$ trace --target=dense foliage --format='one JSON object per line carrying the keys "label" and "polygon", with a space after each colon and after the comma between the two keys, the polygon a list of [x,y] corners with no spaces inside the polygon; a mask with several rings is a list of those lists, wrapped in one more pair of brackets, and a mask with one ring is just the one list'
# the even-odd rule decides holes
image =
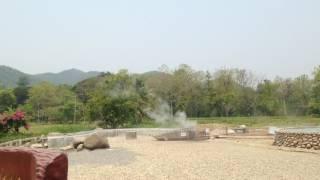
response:
{"label": "dense foliage", "polygon": [[14,89],[0,88],[0,113],[12,108],[19,108],[26,112],[34,121],[45,122],[57,122],[94,121],[102,122],[104,127],[117,127],[132,124],[139,124],[146,115],[144,111],[153,107],[159,99],[164,102],[168,103],[173,114],[179,111],[184,111],[189,117],[242,116],[259,116],[266,115],[270,116],[287,115],[320,115],[320,67],[316,68],[312,77],[304,75],[294,78],[282,78],[278,77],[273,80],[263,79],[246,70],[236,69],[222,69],[212,72],[197,71],[186,65],[181,65],[176,69],[172,70],[165,66],[161,67],[159,71],[155,71],[142,74],[130,74],[123,69],[117,73],[103,73],[96,77],[85,80],[73,86],[63,85],[58,86],[47,82],[39,83],[30,87],[28,80],[21,77]]}
{"label": "dense foliage", "polygon": [[87,104],[89,108],[88,110],[90,119],[94,119],[103,121],[105,127],[115,128],[122,125],[128,124],[137,124],[140,122],[144,115],[143,109],[149,105],[150,99],[142,81],[138,79],[132,77],[125,71],[121,71],[116,74],[107,74],[104,80],[106,82],[97,86],[92,94],[90,99]]}

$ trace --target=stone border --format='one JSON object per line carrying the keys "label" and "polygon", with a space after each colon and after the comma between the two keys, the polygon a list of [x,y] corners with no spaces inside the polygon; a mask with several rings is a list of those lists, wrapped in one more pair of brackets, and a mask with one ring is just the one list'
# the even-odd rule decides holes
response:
{"label": "stone border", "polygon": [[60,135],[48,136],[48,141],[47,143],[49,148],[59,148],[68,146],[73,143],[74,140],[78,138],[84,138],[96,133],[103,137],[108,137],[125,136],[126,133],[131,132],[136,132],[139,137],[139,135],[148,136],[155,136],[166,133],[178,130],[177,128],[140,128],[120,129],[98,129],[100,128],[90,131],[86,131],[75,133],[62,134]]}
{"label": "stone border", "polygon": [[139,135],[150,136],[154,136],[165,133],[173,131],[180,129],[181,128],[130,128],[126,129],[97,129],[90,131],[85,131],[74,133],[69,133],[65,134],[59,133],[49,133],[48,137],[43,136],[39,137],[35,137],[10,141],[3,143],[0,144],[0,147],[14,147],[25,146],[29,147],[33,144],[40,144],[41,142],[42,146],[44,146],[48,145],[49,148],[58,148],[67,146],[71,144],[74,140],[74,138],[81,138],[86,137],[95,133],[98,133],[103,136],[108,137],[124,136],[126,133],[131,132],[136,132],[138,136]]}
{"label": "stone border", "polygon": [[3,143],[0,144],[0,147],[12,147],[27,146],[31,146],[33,144],[38,143],[42,143],[42,144],[46,143],[47,139],[46,137],[42,136],[40,137],[36,137],[21,139],[10,141]]}

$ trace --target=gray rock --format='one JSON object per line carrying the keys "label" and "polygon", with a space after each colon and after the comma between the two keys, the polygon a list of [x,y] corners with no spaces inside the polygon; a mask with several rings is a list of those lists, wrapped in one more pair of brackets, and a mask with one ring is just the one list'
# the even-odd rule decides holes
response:
{"label": "gray rock", "polygon": [[84,146],[85,148],[90,150],[101,149],[110,148],[107,138],[102,137],[96,134],[92,134],[94,135],[91,135],[84,140]]}

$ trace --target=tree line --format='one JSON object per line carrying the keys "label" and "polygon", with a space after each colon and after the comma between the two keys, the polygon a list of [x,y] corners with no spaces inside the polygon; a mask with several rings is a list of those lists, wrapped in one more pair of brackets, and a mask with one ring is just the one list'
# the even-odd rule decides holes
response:
{"label": "tree line", "polygon": [[10,89],[0,88],[0,113],[18,108],[26,112],[30,119],[41,122],[67,122],[101,120],[106,127],[115,127],[126,124],[138,124],[146,116],[145,109],[155,108],[161,102],[166,102],[172,110],[172,114],[179,111],[185,111],[188,117],[239,116],[266,116],[307,115],[320,116],[320,66],[316,67],[311,77],[304,75],[293,78],[284,78],[278,77],[272,80],[259,78],[249,71],[242,69],[221,69],[214,72],[193,70],[190,66],[184,64],[175,69],[170,69],[164,65],[159,70],[142,74],[131,74],[124,70],[114,73],[103,73],[96,77],[85,80],[73,86],[63,85],[56,86],[48,82],[44,82],[31,86],[26,77],[20,77],[16,88]]}

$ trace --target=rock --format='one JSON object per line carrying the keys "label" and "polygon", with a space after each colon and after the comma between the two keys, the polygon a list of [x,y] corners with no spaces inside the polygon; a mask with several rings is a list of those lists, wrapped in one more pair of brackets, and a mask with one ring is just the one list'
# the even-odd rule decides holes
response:
{"label": "rock", "polygon": [[45,147],[41,144],[33,144],[29,147],[34,148],[43,148]]}
{"label": "rock", "polygon": [[311,144],[307,144],[306,148],[307,147],[309,149],[312,147]]}
{"label": "rock", "polygon": [[84,144],[79,144],[76,149],[77,149],[78,152],[83,150],[84,148]]}
{"label": "rock", "polygon": [[244,129],[248,126],[245,125],[240,125],[239,127]]}
{"label": "rock", "polygon": [[31,143],[29,142],[26,143],[22,146],[27,147],[31,147]]}
{"label": "rock", "polygon": [[45,140],[46,138],[46,136],[42,134],[40,138],[41,140]]}
{"label": "rock", "polygon": [[73,146],[74,150],[75,148],[76,150],[79,145],[84,143],[85,137],[74,137]]}
{"label": "rock", "polygon": [[236,132],[232,129],[228,129],[227,132],[229,134],[234,134]]}
{"label": "rock", "polygon": [[91,135],[84,140],[84,146],[85,148],[90,150],[101,149],[109,148],[110,147],[108,142],[107,138],[104,138],[96,134],[92,134],[94,135]]}
{"label": "rock", "polygon": [[67,146],[60,148],[60,150],[65,151],[72,150],[74,148],[72,147],[74,146],[70,145],[68,146]]}
{"label": "rock", "polygon": [[216,134],[212,136],[214,140],[215,139],[221,138],[219,137],[221,136]]}

